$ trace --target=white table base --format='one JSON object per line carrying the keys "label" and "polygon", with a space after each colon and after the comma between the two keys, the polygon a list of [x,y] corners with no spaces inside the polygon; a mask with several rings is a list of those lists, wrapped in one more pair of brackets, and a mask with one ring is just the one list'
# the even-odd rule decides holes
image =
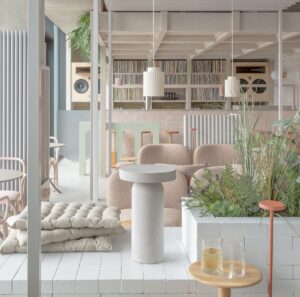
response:
{"label": "white table base", "polygon": [[136,261],[141,263],[150,264],[158,263],[163,261],[164,255],[164,190],[161,183],[134,183],[132,190],[132,240],[132,258]]}

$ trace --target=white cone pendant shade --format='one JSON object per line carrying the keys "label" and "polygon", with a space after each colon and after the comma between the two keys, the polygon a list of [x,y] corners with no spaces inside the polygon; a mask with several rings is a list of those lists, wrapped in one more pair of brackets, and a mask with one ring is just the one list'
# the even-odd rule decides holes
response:
{"label": "white cone pendant shade", "polygon": [[143,96],[146,97],[163,97],[164,95],[164,74],[161,70],[160,68],[154,67],[148,67],[148,70],[143,73]]}
{"label": "white cone pendant shade", "polygon": [[233,76],[229,76],[225,81],[225,97],[235,98],[240,97],[240,81],[237,77]]}

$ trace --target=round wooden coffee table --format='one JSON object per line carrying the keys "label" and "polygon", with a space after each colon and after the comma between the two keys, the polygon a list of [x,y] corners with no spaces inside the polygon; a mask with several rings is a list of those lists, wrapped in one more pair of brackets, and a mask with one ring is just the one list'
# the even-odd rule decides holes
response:
{"label": "round wooden coffee table", "polygon": [[218,288],[218,297],[231,297],[231,289],[249,287],[258,284],[262,279],[262,274],[258,269],[253,266],[246,264],[245,271],[245,277],[240,277],[229,279],[223,277],[219,275],[211,275],[201,272],[201,262],[195,262],[190,266],[189,271],[195,280],[207,285],[212,286]]}

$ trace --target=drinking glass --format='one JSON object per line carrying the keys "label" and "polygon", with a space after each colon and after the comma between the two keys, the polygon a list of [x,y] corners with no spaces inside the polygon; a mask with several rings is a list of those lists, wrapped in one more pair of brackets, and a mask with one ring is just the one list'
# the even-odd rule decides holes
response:
{"label": "drinking glass", "polygon": [[227,245],[223,250],[222,259],[223,259],[222,264],[222,270],[223,276],[230,279],[239,277],[243,277],[245,274],[245,260],[244,245],[241,243],[235,245],[231,244]]}
{"label": "drinking glass", "polygon": [[220,273],[222,264],[222,239],[220,238],[217,238],[213,239],[208,239],[202,240],[201,262],[201,271],[208,274],[212,274],[215,275]]}

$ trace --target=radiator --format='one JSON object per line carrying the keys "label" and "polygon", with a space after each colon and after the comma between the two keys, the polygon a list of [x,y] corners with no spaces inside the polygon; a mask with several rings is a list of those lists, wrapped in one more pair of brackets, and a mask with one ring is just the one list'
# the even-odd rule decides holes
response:
{"label": "radiator", "polygon": [[[27,101],[27,42],[26,31],[0,31],[0,156],[6,156],[19,157],[26,160],[27,149],[27,145],[26,141],[27,137],[27,124],[26,126],[27,119],[26,115]],[[0,185],[5,189],[17,186],[18,182],[12,182]],[[1,167],[8,167],[12,169],[18,169],[14,163],[0,164]]]}
{"label": "radiator", "polygon": [[208,115],[202,114],[204,115],[184,115],[184,145],[191,149],[203,144],[233,144],[235,141],[235,126],[240,117],[238,114],[214,114]]}
{"label": "radiator", "polygon": [[[13,157],[18,157],[26,161],[27,157],[27,36],[26,31],[0,31],[0,156]],[[42,183],[48,179],[49,175],[49,125],[50,99],[49,95],[50,91],[49,86],[50,82],[49,71],[48,67],[42,67],[41,72],[41,89],[40,108],[41,130],[40,138],[41,142],[41,181]],[[0,184],[0,189],[18,189],[19,180],[14,182],[4,183]],[[19,169],[14,162],[0,163],[0,167],[4,168]]]}

